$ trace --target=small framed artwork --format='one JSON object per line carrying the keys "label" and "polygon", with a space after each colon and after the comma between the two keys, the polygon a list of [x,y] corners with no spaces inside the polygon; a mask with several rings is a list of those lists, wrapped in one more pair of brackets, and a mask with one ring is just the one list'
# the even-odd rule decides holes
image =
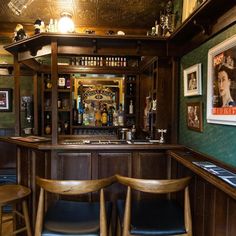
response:
{"label": "small framed artwork", "polygon": [[200,64],[196,64],[184,70],[184,96],[192,96],[201,95],[202,93],[201,76],[201,64],[199,63]]}
{"label": "small framed artwork", "polygon": [[228,125],[236,125],[236,34],[212,48],[208,52],[208,64],[207,87],[207,122],[212,123]]}
{"label": "small framed artwork", "polygon": [[8,88],[0,88],[0,111],[3,112],[11,112],[12,110],[12,89]]}
{"label": "small framed artwork", "polygon": [[189,129],[196,131],[201,132],[203,131],[202,116],[202,103],[200,102],[193,102],[191,103],[187,103],[186,107],[186,111],[187,125],[188,129]]}

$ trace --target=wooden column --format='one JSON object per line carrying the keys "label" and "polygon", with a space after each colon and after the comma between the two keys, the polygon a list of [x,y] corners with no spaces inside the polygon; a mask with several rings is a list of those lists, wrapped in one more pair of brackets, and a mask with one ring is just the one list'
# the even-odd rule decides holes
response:
{"label": "wooden column", "polygon": [[58,106],[57,108],[58,92],[57,88],[58,84],[58,76],[57,57],[57,52],[58,48],[57,41],[54,39],[52,39],[51,46],[51,71],[52,89],[52,144],[57,144],[58,140]]}
{"label": "wooden column", "polygon": [[14,105],[15,111],[15,134],[16,136],[20,136],[21,134],[21,125],[20,108],[20,63],[19,65],[17,54],[15,54],[14,57],[14,101],[15,107]]}

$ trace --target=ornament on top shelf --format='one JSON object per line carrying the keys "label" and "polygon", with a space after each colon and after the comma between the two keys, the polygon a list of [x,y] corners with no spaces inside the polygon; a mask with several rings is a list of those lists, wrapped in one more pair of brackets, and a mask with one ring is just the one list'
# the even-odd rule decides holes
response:
{"label": "ornament on top shelf", "polygon": [[34,24],[35,32],[35,34],[39,34],[40,33],[45,32],[45,26],[44,21],[40,20],[42,19],[37,19]]}
{"label": "ornament on top shelf", "polygon": [[20,40],[23,39],[27,38],[27,36],[23,28],[23,25],[19,24],[17,24],[15,28],[14,33],[13,41],[15,42]]}

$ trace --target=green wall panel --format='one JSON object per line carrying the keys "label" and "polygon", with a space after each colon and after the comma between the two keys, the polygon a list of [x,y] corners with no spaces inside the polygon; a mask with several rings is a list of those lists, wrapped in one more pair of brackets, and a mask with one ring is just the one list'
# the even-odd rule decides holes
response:
{"label": "green wall panel", "polygon": [[[180,91],[180,96],[179,103],[180,101],[179,116],[179,143],[183,144],[201,152],[209,155],[229,165],[236,166],[236,126],[232,126],[207,123],[206,119],[207,89],[207,64],[208,50],[214,46],[235,34],[236,34],[236,24],[223,32],[219,34],[196,49],[181,58]],[[201,96],[187,97],[183,96],[184,92],[183,87],[183,70],[197,63],[202,63],[202,84],[203,92]],[[186,102],[197,102],[200,101],[203,103],[203,132],[198,132],[187,129],[186,118]]]}

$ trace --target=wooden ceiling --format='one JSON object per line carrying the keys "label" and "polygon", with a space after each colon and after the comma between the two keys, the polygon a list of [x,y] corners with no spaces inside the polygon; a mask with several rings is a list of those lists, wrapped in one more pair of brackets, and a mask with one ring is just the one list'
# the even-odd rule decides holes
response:
{"label": "wooden ceiling", "polygon": [[159,16],[160,11],[165,7],[167,0],[35,0],[24,10],[20,16],[15,15],[9,8],[7,4],[11,0],[0,0],[0,32],[9,32],[13,31],[16,24],[20,23],[27,27],[32,26],[36,19],[41,18],[48,25],[50,18],[57,19],[60,17],[60,13],[64,11],[72,13],[73,19],[77,28],[89,29],[92,28],[100,28],[109,30],[118,29],[128,29],[139,30],[141,29],[146,30],[150,30],[156,20]]}

